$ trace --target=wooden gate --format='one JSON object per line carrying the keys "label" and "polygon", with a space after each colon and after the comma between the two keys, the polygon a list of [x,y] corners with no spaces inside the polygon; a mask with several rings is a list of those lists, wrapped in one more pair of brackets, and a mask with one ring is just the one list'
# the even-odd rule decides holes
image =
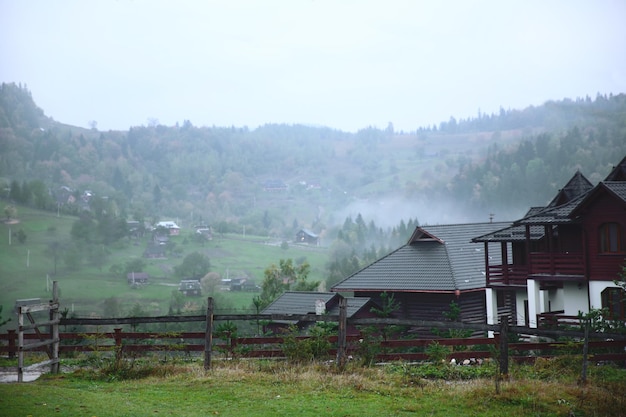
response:
{"label": "wooden gate", "polygon": [[[49,360],[30,366],[40,366],[51,365],[51,373],[58,373],[59,369],[59,322],[60,322],[57,281],[53,281],[53,299],[48,303],[44,303],[20,306],[18,308],[18,382],[23,382],[24,364],[24,351],[35,349],[45,346],[50,346],[47,350]],[[40,341],[33,343],[25,343],[24,331],[34,330]],[[48,311],[49,320],[37,323],[32,314],[41,311]],[[48,334],[43,333],[39,328],[49,326]],[[24,324],[25,317],[29,322],[29,324]]]}

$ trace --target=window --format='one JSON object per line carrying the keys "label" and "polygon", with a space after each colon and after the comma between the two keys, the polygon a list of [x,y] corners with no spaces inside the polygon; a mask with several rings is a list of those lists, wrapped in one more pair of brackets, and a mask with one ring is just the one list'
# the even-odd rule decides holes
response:
{"label": "window", "polygon": [[608,310],[609,314],[608,318],[612,320],[626,320],[626,293],[623,289],[619,288],[607,288],[601,292],[602,308],[606,308]]}
{"label": "window", "polygon": [[617,223],[611,222],[613,223],[605,223],[600,226],[600,253],[610,253],[623,252],[625,248],[622,231],[621,225]]}

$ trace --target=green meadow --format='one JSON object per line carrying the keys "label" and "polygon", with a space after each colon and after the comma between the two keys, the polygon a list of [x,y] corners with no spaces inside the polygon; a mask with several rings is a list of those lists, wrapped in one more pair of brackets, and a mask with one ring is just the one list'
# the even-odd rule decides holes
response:
{"label": "green meadow", "polygon": [[[10,317],[16,299],[37,298],[48,300],[51,296],[52,281],[59,281],[61,309],[67,309],[79,317],[102,316],[105,299],[116,298],[121,314],[126,315],[137,305],[150,316],[167,314],[173,294],[177,289],[180,278],[174,276],[173,268],[181,263],[186,255],[195,252],[203,253],[211,260],[211,271],[219,273],[223,278],[247,276],[260,286],[264,276],[264,270],[272,264],[278,264],[279,260],[291,258],[294,262],[305,261],[312,265],[309,280],[325,281],[324,271],[327,255],[325,249],[294,245],[282,249],[279,241],[271,241],[267,238],[247,235],[233,235],[215,236],[212,240],[202,244],[193,239],[193,230],[183,228],[180,235],[171,238],[180,252],[176,257],[165,259],[145,259],[146,265],[145,271],[151,275],[149,284],[136,289],[131,288],[125,279],[110,272],[111,265],[124,265],[127,261],[142,257],[150,236],[136,240],[124,239],[108,247],[102,247],[105,261],[99,268],[84,260],[76,270],[67,269],[62,255],[58,257],[55,276],[54,258],[49,254],[49,246],[54,242],[67,242],[71,240],[70,230],[76,218],[22,207],[18,207],[17,223],[9,224],[0,221],[0,304],[4,308],[2,317]],[[220,304],[217,308],[241,311],[250,309],[252,298],[258,294],[253,292],[224,291],[214,294],[204,294],[200,297],[186,297],[187,309],[200,308],[208,295],[216,297]],[[22,229],[26,236],[25,241],[21,244],[15,235]]]}
{"label": "green meadow", "polygon": [[82,365],[60,375],[45,375],[32,383],[0,383],[0,414],[10,416],[95,416],[99,417],[140,416],[295,416],[468,416],[599,416],[623,416],[626,405],[624,393],[624,370],[608,366],[591,368],[588,384],[577,384],[578,360],[565,361],[548,361],[537,364],[514,367],[508,379],[501,381],[497,390],[494,381],[493,367],[485,366],[471,368],[482,375],[463,380],[425,377],[424,370],[435,367],[443,371],[450,365],[436,365],[396,363],[373,367],[350,366],[343,372],[326,363],[294,364],[288,362],[259,360],[217,362],[212,370],[204,371],[199,363],[163,363],[153,360],[146,369],[136,362],[132,369],[137,375],[121,375],[119,367],[115,373]]}

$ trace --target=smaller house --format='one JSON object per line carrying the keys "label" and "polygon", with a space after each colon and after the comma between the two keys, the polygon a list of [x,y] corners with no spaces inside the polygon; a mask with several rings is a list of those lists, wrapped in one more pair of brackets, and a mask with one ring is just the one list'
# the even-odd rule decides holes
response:
{"label": "smaller house", "polygon": [[145,228],[142,222],[134,220],[129,220],[125,223],[127,224],[127,228],[128,236],[132,238],[138,238],[143,236],[145,231]]}
{"label": "smaller house", "polygon": [[[326,292],[300,291],[286,291],[262,311],[261,314],[269,314],[292,315],[297,316],[313,314],[320,315],[326,314],[331,315],[338,315],[340,295],[336,293]],[[357,298],[353,297],[346,297],[347,303],[347,318],[368,318],[377,317],[370,310],[374,307],[379,308],[378,305],[366,297]],[[277,320],[265,326],[265,330],[277,334],[285,332],[290,326],[294,325],[303,331],[315,322],[292,320]],[[353,326],[348,326],[347,335],[359,335],[360,331]]]}
{"label": "smaller house", "polygon": [[304,243],[312,245],[319,245],[319,236],[313,232],[307,229],[302,229],[296,233],[296,243]]}
{"label": "smaller house", "polygon": [[181,280],[179,284],[179,290],[186,296],[197,296],[201,295],[201,285],[199,280]]}
{"label": "smaller house", "polygon": [[180,228],[175,222],[171,221],[161,221],[163,222],[159,222],[155,225],[156,229],[164,229],[168,230],[170,236],[175,236],[180,234]]}
{"label": "smaller house", "polygon": [[197,235],[204,237],[207,240],[212,240],[212,230],[210,226],[206,225],[198,225],[194,227]]}
{"label": "smaller house", "polygon": [[66,186],[60,186],[56,192],[56,201],[58,205],[70,204],[74,204],[76,202],[76,198],[73,190]]}
{"label": "smaller house", "polygon": [[131,272],[127,274],[127,281],[129,285],[133,286],[140,285],[144,285],[148,283],[149,279],[149,274],[145,272]]}

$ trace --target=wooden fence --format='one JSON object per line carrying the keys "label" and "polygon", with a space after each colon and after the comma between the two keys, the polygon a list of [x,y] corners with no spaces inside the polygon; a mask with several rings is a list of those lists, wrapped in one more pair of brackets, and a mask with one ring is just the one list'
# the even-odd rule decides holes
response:
{"label": "wooden fence", "polygon": [[[59,332],[60,353],[76,352],[113,351],[118,354],[134,352],[177,352],[181,354],[203,352],[205,369],[210,369],[213,357],[218,356],[258,358],[285,357],[283,346],[286,338],[281,336],[267,337],[224,337],[214,340],[215,322],[261,321],[322,322],[337,322],[338,334],[328,338],[332,347],[328,352],[339,366],[344,366],[349,357],[359,355],[364,343],[371,342],[358,335],[347,336],[347,326],[404,326],[408,328],[445,329],[454,329],[478,332],[494,332],[495,337],[408,339],[378,341],[376,361],[404,360],[413,361],[429,360],[428,347],[436,344],[449,348],[447,359],[459,361],[497,357],[502,373],[508,373],[509,360],[520,362],[532,361],[538,357],[551,357],[560,353],[576,351],[580,354],[591,355],[594,361],[626,361],[626,334],[595,333],[586,331],[556,330],[546,330],[514,326],[509,326],[508,317],[502,317],[499,325],[378,318],[356,319],[347,319],[345,298],[341,300],[339,315],[299,315],[257,314],[213,315],[213,299],[209,297],[206,315],[149,317],[109,318],[102,319],[88,318],[60,319],[60,326],[86,326],[90,331]],[[148,332],[124,331],[122,326],[129,325],[133,328],[140,324],[171,323],[182,323],[201,322],[205,325],[204,331],[190,332]],[[16,330],[9,330],[7,334],[0,335],[0,352],[13,356],[18,351]],[[509,342],[512,334],[555,339],[559,337],[576,338],[582,342]],[[23,334],[24,339],[38,339],[38,334]],[[295,339],[301,341],[309,337],[303,336]]]}

